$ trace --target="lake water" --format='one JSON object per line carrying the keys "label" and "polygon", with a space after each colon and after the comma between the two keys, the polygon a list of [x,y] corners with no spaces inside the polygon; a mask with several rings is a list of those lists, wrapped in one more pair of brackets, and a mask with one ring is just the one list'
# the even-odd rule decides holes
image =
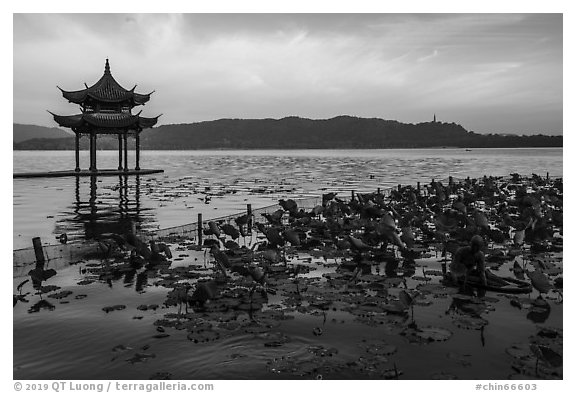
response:
{"label": "lake water", "polygon": [[[141,166],[145,168],[160,168],[166,170],[162,174],[133,177],[73,178],[17,179],[13,181],[13,249],[30,247],[31,237],[40,236],[44,243],[55,243],[58,235],[66,233],[70,239],[91,238],[103,232],[126,229],[130,220],[137,221],[140,230],[151,230],[195,222],[199,212],[207,219],[245,211],[248,203],[254,208],[275,204],[280,198],[300,198],[320,195],[332,190],[347,196],[351,191],[368,192],[401,184],[427,183],[434,179],[476,177],[485,175],[504,176],[514,173],[562,176],[562,148],[544,149],[437,149],[345,150],[322,150],[196,151],[144,151],[141,155]],[[13,159],[14,172],[29,172],[71,169],[74,165],[74,151],[39,152],[33,151],[15,151]],[[118,157],[116,151],[98,151],[98,168],[116,168]],[[82,151],[81,166],[88,166],[88,152]]]}
{"label": "lake water", "polygon": [[[180,307],[167,303],[173,284],[210,277],[213,258],[204,251],[196,251],[191,241],[169,241],[174,257],[170,266],[131,268],[108,259],[95,258],[72,265],[53,266],[58,273],[44,284],[56,286],[41,294],[32,289],[30,282],[23,284],[24,299],[15,303],[13,315],[14,358],[13,371],[14,379],[261,379],[342,378],[457,379],[562,378],[562,366],[553,372],[535,364],[528,345],[538,339],[562,341],[563,309],[560,293],[551,291],[536,303],[537,291],[517,296],[493,293],[480,300],[439,285],[442,259],[431,247],[416,260],[400,259],[393,250],[386,261],[373,264],[355,285],[338,268],[349,259],[321,249],[302,254],[288,248],[286,265],[291,273],[280,273],[273,278],[276,294],[270,293],[262,312],[218,311],[174,317]],[[141,232],[195,222],[199,212],[207,219],[245,211],[248,203],[254,208],[274,204],[281,198],[315,197],[331,190],[347,197],[352,191],[369,192],[402,184],[429,183],[431,179],[478,177],[485,175],[505,176],[512,173],[562,176],[562,149],[498,149],[482,150],[428,149],[422,150],[174,151],[144,151],[141,160],[143,168],[164,168],[163,174],[136,177],[23,179],[13,180],[14,249],[29,247],[33,236],[40,236],[44,243],[56,243],[56,237],[65,232],[71,241],[97,238],[102,234],[126,231],[134,220]],[[14,152],[14,172],[72,169],[74,152]],[[383,302],[400,298],[402,290],[421,294],[410,313],[382,313]],[[537,254],[552,269],[562,268],[562,251]],[[116,168],[117,152],[98,152],[99,168]],[[18,285],[29,279],[29,267],[14,267],[14,294],[19,294]],[[527,247],[514,260],[532,270],[538,263]],[[497,274],[511,275],[512,259],[494,268]],[[253,285],[240,278],[234,278],[230,293]],[[411,318],[423,331],[409,335]],[[509,246],[490,245],[492,252]],[[87,166],[87,153],[82,151],[82,164]],[[247,245],[257,242],[256,230]],[[302,265],[301,273],[293,273],[297,265]]]}

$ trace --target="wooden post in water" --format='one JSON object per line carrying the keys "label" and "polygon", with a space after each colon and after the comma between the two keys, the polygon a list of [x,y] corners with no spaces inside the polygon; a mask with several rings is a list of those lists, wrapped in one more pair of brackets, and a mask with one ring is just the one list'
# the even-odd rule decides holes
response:
{"label": "wooden post in water", "polygon": [[201,246],[202,246],[203,227],[202,217],[202,213],[198,213],[197,229],[198,233],[198,245]]}
{"label": "wooden post in water", "polygon": [[547,172],[546,179],[548,182],[549,178],[549,172]]}
{"label": "wooden post in water", "polygon": [[43,268],[45,263],[45,260],[42,246],[41,239],[40,237],[34,237],[32,240],[33,245],[36,259],[36,268]]}
{"label": "wooden post in water", "polygon": [[247,204],[247,233],[251,235],[252,233],[252,208],[251,204]]}
{"label": "wooden post in water", "polygon": [[401,184],[398,184],[398,192],[401,192],[401,188],[402,188]]}
{"label": "wooden post in water", "polygon": [[421,189],[420,183],[421,182],[417,182],[417,190],[419,194]]}
{"label": "wooden post in water", "polygon": [[354,200],[355,198],[355,192],[353,189],[351,192],[351,200]]}

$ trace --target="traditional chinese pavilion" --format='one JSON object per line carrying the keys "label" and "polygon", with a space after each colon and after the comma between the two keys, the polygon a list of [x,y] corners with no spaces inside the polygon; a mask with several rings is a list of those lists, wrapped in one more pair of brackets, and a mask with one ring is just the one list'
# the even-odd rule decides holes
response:
{"label": "traditional chinese pavilion", "polygon": [[80,172],[79,151],[79,141],[82,134],[90,137],[90,172],[97,173],[97,161],[96,150],[97,134],[118,135],[118,150],[119,156],[118,171],[128,172],[128,151],[127,144],[129,136],[134,136],[136,144],[135,163],[134,171],[140,171],[140,134],[144,129],[153,127],[157,122],[159,116],[151,118],[140,116],[141,111],[135,114],[132,113],[133,108],[148,102],[152,93],[145,94],[135,93],[136,85],[130,90],[123,88],[114,78],[111,73],[108,59],[106,59],[104,74],[95,84],[89,87],[85,83],[85,89],[74,91],[66,91],[58,87],[61,91],[64,98],[71,103],[80,105],[82,113],[73,115],[64,116],[51,113],[58,124],[63,127],[70,128],[76,135],[75,146],[76,172]]}

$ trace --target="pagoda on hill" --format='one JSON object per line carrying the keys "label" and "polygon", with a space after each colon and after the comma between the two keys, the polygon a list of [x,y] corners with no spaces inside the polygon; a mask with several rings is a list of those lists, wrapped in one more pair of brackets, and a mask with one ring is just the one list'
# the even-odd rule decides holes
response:
{"label": "pagoda on hill", "polygon": [[149,118],[140,116],[141,111],[136,114],[131,113],[133,108],[148,102],[152,93],[140,94],[135,92],[136,85],[131,90],[127,90],[120,85],[111,74],[108,59],[106,59],[104,74],[95,84],[89,87],[85,83],[85,89],[74,91],[66,91],[58,87],[61,91],[64,98],[71,103],[79,104],[81,108],[81,114],[64,116],[51,113],[57,123],[63,127],[70,128],[76,135],[75,146],[76,172],[80,172],[79,153],[79,140],[82,135],[88,135],[90,139],[90,172],[97,172],[96,143],[98,134],[118,135],[119,155],[118,171],[128,171],[128,151],[127,146],[128,136],[134,136],[136,144],[136,159],[135,170],[140,171],[140,134],[144,129],[153,127],[160,116]]}

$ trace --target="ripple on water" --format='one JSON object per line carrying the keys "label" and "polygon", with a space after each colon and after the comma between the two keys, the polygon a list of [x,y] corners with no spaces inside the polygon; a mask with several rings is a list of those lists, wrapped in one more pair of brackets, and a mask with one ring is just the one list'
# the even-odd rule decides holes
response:
{"label": "ripple on water", "polygon": [[[507,175],[511,172],[562,175],[562,149],[476,149],[471,152],[455,149],[419,149],[411,150],[393,149],[389,150],[374,150],[210,151],[148,151],[141,153],[146,166],[164,168],[166,173],[141,177],[137,183],[135,179],[103,178],[91,185],[89,178],[82,178],[76,186],[74,178],[35,179],[15,179],[13,188],[14,248],[30,247],[30,237],[41,236],[44,242],[55,243],[54,233],[71,232],[71,239],[93,235],[117,228],[124,228],[132,218],[144,229],[164,228],[194,222],[199,212],[207,218],[243,212],[249,202],[253,208],[273,204],[280,198],[319,195],[319,190],[334,191],[347,195],[353,190],[363,192],[404,184],[428,181],[432,178],[443,179],[450,175],[457,176]],[[58,170],[69,167],[73,160],[73,152],[31,152],[15,151],[13,160],[15,172]],[[98,156],[101,168],[118,166],[116,151],[101,151]],[[87,152],[81,152],[81,163],[87,162]],[[213,199],[206,204],[207,194]],[[252,192],[259,188],[266,192]]]}

